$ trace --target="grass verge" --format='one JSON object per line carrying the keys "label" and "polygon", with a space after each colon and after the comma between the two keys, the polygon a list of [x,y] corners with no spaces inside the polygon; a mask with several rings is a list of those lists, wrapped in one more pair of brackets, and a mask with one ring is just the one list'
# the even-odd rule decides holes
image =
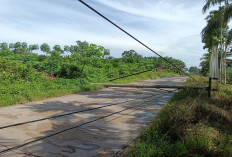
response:
{"label": "grass verge", "polygon": [[[52,80],[46,80],[43,82],[21,82],[10,84],[1,84],[0,87],[0,107],[8,106],[10,105],[21,104],[33,101],[54,97],[70,94],[72,94],[80,92],[93,90],[103,88],[103,86],[95,84],[91,84],[90,81],[88,81],[84,79],[56,79]],[[144,80],[167,76],[177,76],[178,74],[168,71],[162,70],[161,72],[161,70],[157,72],[149,72],[121,79],[113,82],[114,83],[127,83]]]}
{"label": "grass verge", "polygon": [[[232,85],[228,85],[224,86],[220,85],[218,92],[212,92],[212,98],[207,98],[207,92],[204,92],[203,94],[194,105],[192,105],[195,99],[197,98],[201,91],[197,90],[182,90],[175,94],[171,102],[167,103],[157,117],[155,117],[151,125],[146,130],[142,132],[138,139],[134,142],[133,147],[129,149],[129,151],[125,153],[125,156],[138,156],[173,157],[231,157],[232,151]],[[199,84],[190,79],[186,83],[186,85],[196,86],[202,85],[207,86],[208,81],[206,78],[198,77],[196,78],[201,82]]]}
{"label": "grass verge", "polygon": [[0,107],[2,107],[17,104],[21,104],[33,101],[38,100],[65,95],[72,94],[80,92],[98,89],[103,88],[103,86],[99,85],[94,85],[83,79],[57,79],[53,80],[48,80],[42,83],[35,82],[17,83],[12,84],[8,85],[1,85],[0,90]]}

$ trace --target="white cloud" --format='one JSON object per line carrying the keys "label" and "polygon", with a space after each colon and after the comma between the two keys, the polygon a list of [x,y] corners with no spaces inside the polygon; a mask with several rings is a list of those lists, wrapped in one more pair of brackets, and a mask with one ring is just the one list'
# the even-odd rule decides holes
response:
{"label": "white cloud", "polygon": [[[107,48],[111,49],[112,55],[119,57],[124,50],[133,49],[146,56],[154,55],[145,48],[129,37],[84,6],[76,0],[17,0],[0,0],[0,42],[4,41],[8,42],[25,41],[29,43],[41,43],[46,42],[52,44],[68,45],[75,44],[75,40],[83,40],[102,45]],[[135,36],[157,52],[161,52],[165,55],[172,56],[181,59],[186,62],[188,66],[198,66],[203,53],[200,33],[205,24],[204,17],[201,12],[204,0],[189,1],[181,0],[176,1],[170,0],[126,0],[97,0],[85,1],[91,5]]]}
{"label": "white cloud", "polygon": [[[98,2],[118,10],[138,16],[142,16],[142,17],[155,19],[171,21],[177,21],[177,22],[193,20],[192,18],[194,17],[194,19],[200,19],[196,16],[202,13],[200,12],[196,13],[196,10],[200,10],[202,9],[198,7],[202,5],[199,2],[199,5],[195,5],[191,7],[186,7],[185,3],[190,3],[192,2],[179,3],[175,3],[175,4],[170,0],[155,0],[157,1],[150,0],[144,1],[138,0],[140,1],[129,0],[125,1],[115,0],[108,1],[110,0],[95,0]],[[191,15],[191,18],[189,18],[189,15]]]}

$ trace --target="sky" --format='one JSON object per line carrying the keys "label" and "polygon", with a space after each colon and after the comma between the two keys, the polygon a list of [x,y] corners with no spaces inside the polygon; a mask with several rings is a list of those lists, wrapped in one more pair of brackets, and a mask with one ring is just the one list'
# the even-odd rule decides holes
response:
{"label": "sky", "polygon": [[[104,46],[105,48],[110,49],[111,56],[120,57],[123,52],[132,49],[144,56],[157,56],[151,52],[134,40],[86,7],[77,0],[0,0],[0,42],[26,42],[29,44],[38,44],[47,43],[51,45],[58,44],[62,46],[67,45],[75,45],[77,40],[84,41]],[[117,24],[150,47],[163,56],[167,56],[182,60],[186,63],[187,67],[194,66],[199,67],[200,59],[206,51],[202,46],[200,32],[206,24],[205,20],[206,14],[202,14],[202,10],[205,0],[82,0],[90,5]]]}

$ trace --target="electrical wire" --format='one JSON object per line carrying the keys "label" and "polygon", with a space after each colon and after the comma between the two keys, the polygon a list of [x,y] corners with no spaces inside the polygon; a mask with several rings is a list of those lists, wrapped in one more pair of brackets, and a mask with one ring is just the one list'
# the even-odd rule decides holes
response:
{"label": "electrical wire", "polygon": [[[4,150],[0,151],[0,155],[2,155],[8,152],[16,150],[23,147],[31,144],[48,138],[62,133],[70,130],[78,128],[84,125],[92,123],[102,119],[104,119],[111,116],[125,111],[136,107],[137,106],[133,106],[131,104],[130,107],[125,108],[127,109],[123,109],[119,111],[111,113],[105,116],[103,116],[99,118],[83,123],[69,128],[65,129],[49,135],[40,137],[30,141],[23,144],[12,147]],[[145,101],[139,104],[143,104],[150,101],[149,99],[149,101]]]}
{"label": "electrical wire", "polygon": [[[168,130],[161,138],[162,140],[165,136],[169,135],[168,134],[171,130],[171,129],[175,127],[183,116],[189,112],[191,108],[195,105],[197,101],[201,96],[202,95],[204,90],[201,90],[200,94],[196,97],[191,105],[187,108],[186,112],[185,112],[178,118],[177,119],[174,123],[175,124],[171,126]],[[114,157],[119,154],[119,153],[123,151],[124,148],[125,150],[126,146],[123,147],[123,148],[118,151],[114,154],[111,156]],[[136,140],[134,138],[133,140],[128,143],[132,143]],[[155,143],[157,142],[152,139],[151,140]],[[146,134],[142,135],[147,137],[147,136]]]}
{"label": "electrical wire", "polygon": [[139,72],[132,74],[120,77],[109,80],[110,82],[120,79],[132,76],[144,73],[149,72],[154,70],[152,69],[153,70],[148,70],[140,72]]}
{"label": "electrical wire", "polygon": [[[80,127],[87,124],[92,123],[97,121],[111,116],[115,114],[117,114],[135,107],[132,106],[125,109],[121,110],[117,112],[112,113],[105,116],[103,116],[94,120],[89,121],[75,126],[73,127],[68,128],[52,134],[46,136],[40,137],[31,141],[24,143],[24,144],[9,148],[2,151],[0,151],[0,155],[10,151],[12,151],[20,148],[38,141],[57,135],[70,130]],[[187,73],[165,58],[163,57],[152,49],[130,34],[126,31],[104,16],[93,8],[81,0],[79,0],[80,2],[96,13],[109,22],[122,31],[138,42],[142,45],[161,58],[171,65],[184,74],[188,76],[194,80],[198,82],[197,80]],[[79,113],[81,111],[74,111],[76,112],[66,113],[68,114],[59,115],[51,117],[45,118],[39,120],[29,121],[31,122],[30,123],[39,121],[48,119],[57,118],[63,116],[70,115],[75,113]],[[30,122],[26,122],[22,123],[14,124],[15,125],[1,127],[2,129],[15,126],[16,125],[22,125],[25,123],[29,123]],[[201,93],[193,103],[190,107],[194,105],[203,92],[201,92]],[[90,110],[94,110],[92,109],[88,109],[85,111]],[[133,75],[132,73],[131,77]],[[170,131],[169,129],[168,133]],[[133,74],[136,75],[138,74]],[[115,80],[117,79],[112,79]],[[104,107],[99,107],[102,108]],[[143,103],[145,103],[144,101]],[[82,112],[84,112],[83,110]],[[112,107],[112,104],[111,105]],[[106,108],[106,105],[105,106]]]}
{"label": "electrical wire", "polygon": [[197,80],[187,73],[185,72],[174,64],[165,58],[163,57],[158,53],[152,49],[142,42],[132,35],[116,24],[102,14],[92,7],[86,3],[82,0],[77,0],[87,7],[100,16],[113,25],[129,36],[142,45],[152,52],[154,53],[162,59],[166,61],[168,63],[174,67],[180,72],[188,76],[194,80],[198,82]]}
{"label": "electrical wire", "polygon": [[[3,129],[4,129],[17,126],[33,123],[46,120],[59,118],[64,116],[71,115],[84,112],[95,110],[111,106],[114,106],[119,104],[131,102],[136,101],[138,100],[129,100],[127,101],[121,102],[113,104],[106,105],[94,108],[87,109],[75,111],[72,111],[67,113],[59,114],[54,116],[38,119],[24,122],[20,123],[12,124],[13,125],[0,126],[0,130]],[[154,95],[149,95],[151,96],[148,96],[140,98],[138,99],[145,99],[153,96]]]}

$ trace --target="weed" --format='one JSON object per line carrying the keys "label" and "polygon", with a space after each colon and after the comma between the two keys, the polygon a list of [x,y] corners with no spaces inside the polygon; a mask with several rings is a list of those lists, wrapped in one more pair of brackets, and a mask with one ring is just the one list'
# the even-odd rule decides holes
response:
{"label": "weed", "polygon": [[[232,152],[232,112],[232,103],[231,105],[232,96],[231,92],[232,86],[230,85],[225,86],[221,85],[216,85],[214,81],[214,88],[219,88],[219,92],[214,92],[212,98],[207,98],[206,91],[203,95],[190,109],[189,106],[199,94],[200,90],[182,90],[175,94],[171,102],[166,104],[158,116],[154,118],[153,122],[139,137],[135,142],[133,146],[125,156],[146,156],[169,157],[177,157],[175,156],[184,157],[219,157],[217,156],[226,157],[231,156]],[[207,78],[196,76],[200,83],[197,84],[190,79],[187,80],[186,85],[191,85],[206,86],[208,82]]]}

